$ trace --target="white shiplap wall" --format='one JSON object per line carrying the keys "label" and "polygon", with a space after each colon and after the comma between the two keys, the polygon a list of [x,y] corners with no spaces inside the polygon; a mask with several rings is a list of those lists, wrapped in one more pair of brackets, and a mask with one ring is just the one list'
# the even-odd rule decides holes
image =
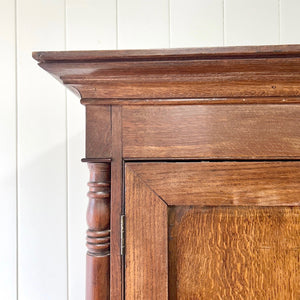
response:
{"label": "white shiplap wall", "polygon": [[0,249],[0,299],[11,300],[84,300],[85,266],[85,216],[88,173],[85,165],[79,161],[84,155],[84,109],[77,98],[62,87],[50,76],[39,68],[31,57],[32,50],[69,50],[151,48],[273,44],[286,43],[300,43],[300,0],[292,0],[115,0],[0,0],[1,93],[0,128],[1,153],[0,160],[0,221],[2,242]]}
{"label": "white shiplap wall", "polygon": [[[86,164],[81,163],[80,158],[83,158],[85,154],[85,138],[84,134],[85,124],[85,118],[84,107],[80,105],[78,99],[75,95],[68,91],[67,96],[67,116],[68,150],[67,154],[68,174],[68,258],[69,300],[85,299],[85,256],[86,250],[84,238],[86,234],[86,228],[85,213],[87,206],[87,180],[89,177]],[[66,50],[73,50],[96,49],[116,49],[117,36],[116,23],[116,1],[82,0],[66,0]]]}
{"label": "white shiplap wall", "polygon": [[0,230],[1,234],[0,259],[0,299],[10,299],[15,300],[17,295],[16,279],[17,275],[17,189],[17,175],[16,164],[17,138],[16,129],[17,125],[16,112],[16,61],[15,57],[16,53],[15,40],[15,5],[13,1],[6,1],[0,0],[0,60],[1,72],[0,87],[2,92],[1,97],[0,120]]}

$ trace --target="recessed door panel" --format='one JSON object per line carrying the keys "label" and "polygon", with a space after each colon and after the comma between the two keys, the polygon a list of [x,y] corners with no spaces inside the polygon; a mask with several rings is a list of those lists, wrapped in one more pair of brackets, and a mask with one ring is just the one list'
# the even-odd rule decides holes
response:
{"label": "recessed door panel", "polygon": [[126,229],[125,272],[125,299],[189,299],[193,300],[198,299],[210,300],[215,299],[254,299],[259,300],[272,299],[300,299],[300,161],[287,161],[283,162],[205,162],[127,163],[125,169],[125,207]]}
{"label": "recessed door panel", "polygon": [[300,207],[208,207],[170,206],[169,211],[169,299],[299,299],[300,286],[299,267],[300,231]]}

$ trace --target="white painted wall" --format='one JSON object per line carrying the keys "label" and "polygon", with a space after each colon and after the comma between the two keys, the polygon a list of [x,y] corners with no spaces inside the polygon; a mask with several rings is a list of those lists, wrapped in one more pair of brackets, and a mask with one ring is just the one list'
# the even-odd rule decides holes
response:
{"label": "white painted wall", "polygon": [[84,155],[84,109],[77,98],[63,88],[50,76],[39,68],[31,57],[32,50],[71,50],[182,47],[300,43],[300,0],[97,0],[0,0],[0,64],[1,68],[0,153],[0,220],[1,236],[0,259],[0,300],[84,300],[85,268],[85,216],[88,173],[85,165],[79,161]]}

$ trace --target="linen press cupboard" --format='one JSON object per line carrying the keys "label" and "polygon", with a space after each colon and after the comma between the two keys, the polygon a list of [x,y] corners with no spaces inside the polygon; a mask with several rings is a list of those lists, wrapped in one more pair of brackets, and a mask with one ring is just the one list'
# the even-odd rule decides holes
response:
{"label": "linen press cupboard", "polygon": [[112,51],[36,52],[32,54],[41,66],[78,95],[86,109],[86,157],[82,160],[88,163],[90,174],[87,217],[87,275],[86,300],[120,299],[300,299],[300,207],[300,45],[277,46]]}

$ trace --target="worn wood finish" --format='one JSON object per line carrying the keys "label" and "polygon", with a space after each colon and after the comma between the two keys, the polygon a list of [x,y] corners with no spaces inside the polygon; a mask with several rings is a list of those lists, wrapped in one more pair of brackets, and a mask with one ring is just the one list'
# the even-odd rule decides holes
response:
{"label": "worn wood finish", "polygon": [[[87,300],[118,299],[175,299],[216,298],[297,299],[299,295],[299,272],[296,262],[299,257],[299,239],[300,171],[300,45],[276,46],[178,49],[65,52],[39,52],[33,54],[39,65],[76,93],[86,107],[86,158],[82,160],[89,163],[91,173],[88,214]],[[125,255],[121,256],[121,216],[125,213],[126,244]],[[204,273],[209,275],[199,284],[198,280]],[[154,163],[143,163],[144,160],[158,160]],[[168,226],[171,240],[168,249]],[[207,162],[184,162],[184,160],[194,160]],[[181,161],[167,164],[166,160]],[[125,190],[125,203],[122,195]],[[123,178],[125,165],[125,183]]]}
{"label": "worn wood finish", "polygon": [[[150,76],[146,76],[138,75],[120,79],[113,82],[108,82],[105,75],[97,81],[91,81],[87,80],[83,82],[81,78],[71,78],[68,82],[65,78],[64,82],[69,88],[77,91],[82,98],[116,99],[120,98],[133,99],[177,98],[230,97],[256,97],[260,96],[277,97],[281,96],[286,97],[293,97],[300,96],[298,85],[300,78],[299,74],[278,76],[276,77],[271,75],[273,71],[265,75],[260,75],[255,73],[248,75],[241,71],[237,70],[234,72],[243,74],[242,78],[235,74],[229,75],[210,74],[205,77],[201,77],[200,75],[190,76],[183,74],[178,74],[171,76],[167,80],[158,75],[166,73],[163,68],[159,68],[155,73]],[[199,67],[199,73],[208,66],[203,65]],[[276,65],[277,61],[269,61],[269,64]],[[188,70],[192,66],[185,66]],[[249,66],[245,63],[244,69]],[[297,63],[294,60],[291,64]],[[120,69],[119,72],[124,73]],[[300,68],[300,63],[297,68]]]}
{"label": "worn wood finish", "polygon": [[123,107],[123,155],[127,158],[168,158],[172,157],[179,158],[242,158],[246,159],[271,158],[300,158],[300,105],[281,105],[226,105],[210,106],[206,105],[198,106],[174,106],[170,107],[154,106],[141,107],[133,106]]}
{"label": "worn wood finish", "polygon": [[102,105],[140,105],[178,105],[200,105],[204,104],[208,105],[225,104],[283,104],[300,103],[300,97],[246,97],[241,97],[231,98],[197,98],[175,99],[102,99],[100,103],[99,100],[91,98],[87,99],[82,98],[80,102],[84,105]]}
{"label": "worn wood finish", "polygon": [[169,214],[169,299],[255,299],[259,300],[266,299],[298,299],[300,295],[300,272],[299,268],[300,228],[300,207],[206,207],[170,206]]}
{"label": "worn wood finish", "polygon": [[86,158],[111,158],[112,154],[112,147],[111,124],[111,110],[110,106],[87,106],[86,109]]}
{"label": "worn wood finish", "polygon": [[88,225],[87,238],[87,249],[88,247],[87,258],[86,299],[96,300],[103,299],[110,299],[110,210],[110,182],[111,180],[110,163],[87,163],[90,171],[89,191],[88,193],[89,203],[87,211],[87,221]]}
{"label": "worn wood finish", "polygon": [[111,268],[111,275],[110,279],[111,283],[111,299],[121,299],[123,291],[123,270],[121,252],[121,242],[120,217],[122,213],[123,171],[122,149],[121,118],[121,106],[112,106],[112,161],[111,166],[112,170],[111,199]]}
{"label": "worn wood finish", "polygon": [[[160,295],[158,299],[295,299],[299,296],[300,214],[300,183],[299,178],[300,162],[237,162],[199,163],[126,163],[126,277],[126,299],[156,299],[155,295],[145,288],[150,281],[152,286],[166,287],[164,276],[158,275],[153,278],[152,272],[158,262],[162,264],[168,260],[168,297]],[[166,222],[169,229],[169,247],[164,238]],[[166,206],[168,210],[168,217],[162,212]],[[151,249],[152,244],[156,244],[155,254]],[[148,278],[145,283],[145,272]],[[163,208],[157,209],[160,204]],[[159,257],[156,262],[152,260]],[[168,258],[166,253],[168,247]]]}
{"label": "worn wood finish", "polygon": [[167,251],[168,239],[168,218],[167,205],[152,191],[148,187],[142,180],[138,178],[127,164],[126,169],[125,185],[126,187],[126,205],[125,209],[126,215],[126,259],[125,282],[125,299],[147,300],[152,299],[168,299],[168,255]]}
{"label": "worn wood finish", "polygon": [[164,99],[173,98],[178,99],[212,97],[243,97],[268,96],[291,97],[300,95],[299,87],[300,73],[300,46],[291,46],[258,47],[194,49],[149,50],[82,52],[55,52],[49,53],[41,52],[33,54],[34,58],[39,61],[39,65],[65,84],[82,98],[109,99]]}
{"label": "worn wood finish", "polygon": [[47,51],[33,52],[33,58],[40,62],[63,62],[67,61],[71,62],[84,61],[90,62],[105,61],[130,61],[151,60],[155,61],[178,60],[185,60],[206,59],[215,58],[219,59],[230,58],[243,58],[247,59],[252,58],[262,58],[273,57],[277,58],[300,57],[300,45],[272,45],[270,46],[261,46],[217,47],[193,48],[181,48],[138,50],[119,50],[115,51],[110,50],[94,51]]}
{"label": "worn wood finish", "polygon": [[153,163],[130,163],[130,167],[147,185],[151,189],[169,205],[185,205],[188,197],[188,205],[217,206],[234,206],[238,205],[243,206],[291,206],[300,205],[300,161],[291,161],[287,162],[189,162],[165,163],[161,162]]}

